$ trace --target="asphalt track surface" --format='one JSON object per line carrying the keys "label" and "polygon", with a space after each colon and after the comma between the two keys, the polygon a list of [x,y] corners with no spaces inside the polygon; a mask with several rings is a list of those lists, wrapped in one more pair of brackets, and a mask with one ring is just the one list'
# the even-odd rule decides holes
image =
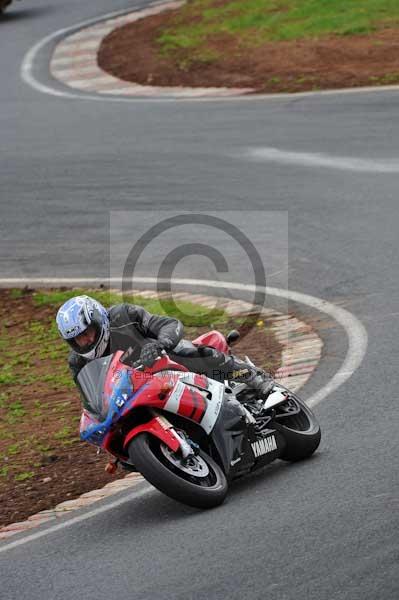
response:
{"label": "asphalt track surface", "polygon": [[[386,600],[398,597],[399,583],[397,530],[398,514],[397,358],[398,354],[398,171],[379,172],[372,164],[386,164],[399,158],[398,92],[268,100],[264,99],[208,102],[96,102],[58,98],[36,92],[21,81],[19,71],[24,55],[37,41],[56,30],[111,11],[106,0],[85,3],[77,2],[18,2],[1,22],[0,85],[1,218],[0,227],[0,277],[65,276],[109,276],[109,214],[111,210],[219,211],[288,211],[288,270],[282,269],[278,242],[269,250],[268,285],[283,286],[288,276],[289,288],[344,306],[363,322],[370,338],[365,361],[346,384],[330,395],[316,410],[324,431],[320,450],[313,460],[296,465],[274,464],[262,474],[235,483],[227,502],[215,511],[202,512],[182,506],[152,490],[109,511],[0,553],[2,599],[56,600],[121,598],[150,599],[249,599]],[[317,316],[325,345],[323,361],[316,375],[303,391],[304,398],[326,382],[340,366],[346,351],[346,335],[333,321],[302,306],[293,306],[308,318]],[[289,153],[369,160],[370,170],[343,169],[341,161],[278,160],[248,160],[248,149],[266,147]],[[247,276],[232,246],[230,258],[235,265],[225,278],[246,283]],[[192,264],[181,262],[179,276],[193,276]],[[112,11],[129,7],[125,0],[112,3]],[[260,243],[262,226],[253,230],[255,242]],[[212,278],[203,263],[200,275]],[[48,77],[44,59],[41,76]]]}

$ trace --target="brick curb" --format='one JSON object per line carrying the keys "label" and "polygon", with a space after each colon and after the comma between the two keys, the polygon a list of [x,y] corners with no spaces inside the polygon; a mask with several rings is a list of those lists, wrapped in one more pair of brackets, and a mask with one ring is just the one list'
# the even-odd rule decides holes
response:
{"label": "brick curb", "polygon": [[192,88],[181,86],[176,87],[156,86],[146,86],[122,80],[111,75],[100,68],[97,63],[97,52],[103,38],[114,29],[123,25],[164,11],[179,8],[188,0],[176,0],[169,2],[161,2],[155,2],[146,9],[121,14],[115,17],[105,16],[93,25],[77,25],[68,29],[74,32],[68,35],[57,45],[50,61],[50,72],[54,78],[69,87],[84,92],[91,92],[108,98],[114,96],[151,98],[207,98],[216,99],[226,97],[245,97],[249,99],[286,99],[343,94],[399,91],[399,85],[364,86],[352,88],[326,89],[315,91],[268,93],[255,93],[255,88]]}
{"label": "brick curb", "polygon": [[174,96],[191,98],[208,96],[221,97],[240,95],[255,91],[251,88],[203,88],[146,86],[122,80],[109,74],[100,68],[97,62],[97,53],[103,39],[114,29],[135,21],[164,11],[178,8],[184,4],[186,0],[177,0],[170,2],[157,4],[145,9],[132,12],[96,23],[66,37],[56,46],[50,62],[50,72],[53,77],[67,86],[87,92],[95,92],[99,94],[148,97]]}
{"label": "brick curb", "polygon": [[[272,321],[272,331],[283,348],[282,353],[282,366],[275,372],[275,379],[294,392],[298,391],[309,379],[320,361],[323,342],[310,325],[306,324],[290,314],[283,314],[272,309],[262,308],[261,316]],[[8,538],[15,534],[29,530],[49,521],[55,521],[72,511],[85,507],[95,502],[137,485],[143,478],[139,473],[132,473],[111,482],[102,488],[87,492],[75,499],[62,502],[53,509],[45,510],[30,516],[27,520],[11,524],[0,528],[0,540]],[[254,309],[253,305],[244,301],[219,298],[210,296],[185,293],[174,293],[173,298],[177,300],[194,302],[210,308],[217,304],[218,308],[224,309],[229,316],[240,317],[253,313]],[[169,292],[159,293],[151,291],[136,290],[132,293],[148,298],[161,298],[171,297]]]}

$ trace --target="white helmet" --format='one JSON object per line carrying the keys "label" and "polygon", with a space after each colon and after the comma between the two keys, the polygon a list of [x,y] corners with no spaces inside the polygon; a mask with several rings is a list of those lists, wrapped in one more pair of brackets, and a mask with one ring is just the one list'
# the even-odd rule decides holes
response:
{"label": "white helmet", "polygon": [[[108,312],[100,303],[86,295],[72,298],[65,302],[58,311],[56,318],[57,325],[62,338],[70,345],[74,352],[82,356],[88,360],[92,360],[103,356],[108,344],[110,335],[110,328]],[[95,337],[93,342],[82,347],[76,341],[76,337],[83,333],[90,326],[94,326],[95,330]]]}

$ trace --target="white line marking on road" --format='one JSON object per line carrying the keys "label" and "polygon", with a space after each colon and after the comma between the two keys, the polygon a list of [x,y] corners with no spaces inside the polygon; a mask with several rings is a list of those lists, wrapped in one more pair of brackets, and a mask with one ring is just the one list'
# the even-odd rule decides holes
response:
{"label": "white line marking on road", "polygon": [[[367,351],[368,337],[366,329],[357,317],[348,311],[325,300],[303,293],[266,286],[266,294],[273,296],[280,297],[309,306],[330,316],[342,326],[348,336],[348,349],[342,365],[329,382],[311,396],[306,402],[313,408],[348,380],[360,365]],[[121,283],[120,278],[103,279],[97,278],[45,278],[41,279],[5,278],[0,280],[0,287],[27,285],[31,286],[94,285],[109,284],[119,288]],[[172,284],[194,287],[204,287],[242,291],[254,293],[257,289],[255,285],[229,282],[207,280],[174,278]],[[146,284],[163,283],[169,283],[169,280],[164,280],[151,277],[135,277],[133,282]]]}
{"label": "white line marking on road", "polygon": [[154,490],[155,489],[151,486],[130,494],[112,502],[83,514],[61,522],[47,528],[28,535],[15,541],[0,547],[0,553],[1,553],[42,537],[48,534],[71,526],[81,522],[126,503],[136,499]]}
{"label": "white line marking on road", "polygon": [[245,151],[244,155],[252,160],[262,162],[271,162],[295,165],[314,168],[317,167],[369,173],[399,173],[399,160],[394,160],[390,159],[380,160],[364,159],[351,157],[335,156],[322,153],[313,153],[286,151],[271,147],[265,147],[263,148],[251,148]]}
{"label": "white line marking on road", "polygon": [[[41,83],[36,79],[33,73],[36,57],[40,51],[55,40],[80,29],[115,17],[124,15],[132,11],[132,9],[123,9],[125,10],[115,11],[102,16],[82,21],[72,26],[60,29],[48,35],[34,45],[26,54],[22,62],[20,73],[22,80],[31,87],[42,93],[60,97],[78,99],[103,100],[103,96],[89,96],[65,92]],[[129,98],[112,98],[106,97],[106,99],[117,101],[129,101]],[[146,7],[156,6],[165,2],[154,2]]]}

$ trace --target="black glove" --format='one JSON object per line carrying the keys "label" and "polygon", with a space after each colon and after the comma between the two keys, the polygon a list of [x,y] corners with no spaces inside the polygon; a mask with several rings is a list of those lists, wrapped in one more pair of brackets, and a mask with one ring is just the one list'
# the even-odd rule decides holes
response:
{"label": "black glove", "polygon": [[146,344],[141,350],[140,357],[140,362],[146,367],[151,367],[155,362],[160,355],[163,348],[162,344],[158,341],[154,341]]}

